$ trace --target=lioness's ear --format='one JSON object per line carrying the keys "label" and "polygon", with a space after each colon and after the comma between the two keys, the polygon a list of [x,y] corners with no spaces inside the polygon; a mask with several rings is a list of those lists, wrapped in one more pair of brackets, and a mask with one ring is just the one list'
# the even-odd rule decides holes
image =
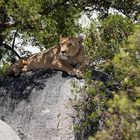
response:
{"label": "lioness's ear", "polygon": [[80,35],[77,37],[79,43],[82,43],[83,41],[83,37],[84,36]]}

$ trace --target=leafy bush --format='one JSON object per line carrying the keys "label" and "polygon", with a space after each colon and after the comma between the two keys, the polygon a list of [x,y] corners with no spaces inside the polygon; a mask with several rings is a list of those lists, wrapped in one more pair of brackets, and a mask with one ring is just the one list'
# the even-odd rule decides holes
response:
{"label": "leafy bush", "polygon": [[132,21],[127,18],[123,17],[119,15],[109,15],[108,17],[103,20],[94,21],[94,19],[91,23],[89,27],[85,29],[85,36],[86,34],[85,42],[85,46],[88,53],[88,57],[89,57],[94,61],[104,60],[105,61],[113,58],[115,54],[119,51],[119,49],[121,46],[126,40],[129,35],[132,34],[133,30],[133,26],[134,28]]}
{"label": "leafy bush", "polygon": [[138,120],[138,116],[140,115],[137,109],[138,108],[138,104],[128,99],[125,92],[121,92],[120,95],[115,95],[114,98],[108,101],[108,111],[106,112],[105,125],[103,130],[102,131],[98,131],[94,138],[90,138],[90,140],[123,140],[129,140],[133,139],[134,140],[138,140],[140,136],[140,127],[139,125],[140,121]]}
{"label": "leafy bush", "polygon": [[[105,82],[98,78],[94,78],[97,74],[93,75],[92,71],[85,73],[85,82],[83,86],[78,86],[73,84],[74,89],[77,89],[74,91],[75,99],[72,103],[77,112],[77,119],[75,127],[76,132],[83,136],[80,138],[86,138],[90,135],[89,140],[138,140],[140,136],[140,121],[139,117],[140,101],[140,51],[139,47],[140,42],[139,39],[140,29],[139,25],[133,25],[133,23],[126,18],[114,15],[109,17],[102,22],[98,27],[95,23],[91,23],[91,27],[87,31],[87,35],[85,43],[88,51],[89,51],[88,55],[94,60],[98,60],[94,68],[100,70],[104,73],[107,73],[111,78]],[[118,84],[120,84],[119,88],[117,88]]]}
{"label": "leafy bush", "polygon": [[6,63],[1,67],[0,68],[0,75],[5,77],[6,76],[6,72],[9,67],[9,65],[10,64]]}

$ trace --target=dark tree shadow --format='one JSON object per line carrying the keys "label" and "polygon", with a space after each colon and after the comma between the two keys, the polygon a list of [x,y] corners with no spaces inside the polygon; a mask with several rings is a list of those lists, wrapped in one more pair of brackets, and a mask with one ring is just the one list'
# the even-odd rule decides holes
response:
{"label": "dark tree shadow", "polygon": [[45,84],[47,78],[51,78],[52,76],[57,74],[58,72],[59,71],[51,70],[39,70],[41,71],[37,71],[25,73],[17,77],[10,77],[6,79],[1,80],[0,83],[0,106],[4,106],[6,103],[8,107],[10,104],[10,110],[13,111],[17,105],[17,104],[23,100],[27,102],[29,102],[29,97],[33,89],[39,90],[43,90],[44,89],[46,85]]}

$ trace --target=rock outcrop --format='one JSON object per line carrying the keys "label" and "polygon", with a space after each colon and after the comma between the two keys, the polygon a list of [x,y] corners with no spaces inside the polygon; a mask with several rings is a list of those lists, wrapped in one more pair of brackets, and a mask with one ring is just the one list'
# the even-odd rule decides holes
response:
{"label": "rock outcrop", "polygon": [[0,120],[0,140],[20,140],[20,139],[16,133],[15,133],[13,129],[4,122]]}
{"label": "rock outcrop", "polygon": [[[73,116],[75,116],[75,113],[69,101],[72,97],[71,88],[71,81],[75,80],[79,84],[83,84],[83,80],[77,79],[73,77],[69,76],[65,73],[60,71],[50,70],[42,70],[44,71],[29,72],[22,75],[18,77],[13,77],[6,79],[0,78],[0,119],[5,122],[14,129],[14,130],[19,136],[21,140],[83,140],[87,139],[81,134],[75,135],[72,128],[74,123],[74,119],[77,121],[75,117],[73,120]],[[116,82],[108,75],[100,71],[93,69],[92,72],[92,79],[101,81],[104,83],[103,90],[110,95],[110,90],[117,90],[121,86]],[[111,81],[111,86],[110,84]]]}
{"label": "rock outcrop", "polygon": [[0,81],[0,119],[5,122],[14,129],[21,139],[22,140],[74,140],[75,138],[74,134],[72,130],[73,120],[71,116],[74,112],[72,108],[68,103],[72,95],[71,92],[71,80],[75,80],[80,81],[75,78],[69,76],[65,73],[58,71],[48,70],[44,70],[46,71],[41,71],[31,72],[24,74],[19,77],[14,78],[10,78],[6,80]]}

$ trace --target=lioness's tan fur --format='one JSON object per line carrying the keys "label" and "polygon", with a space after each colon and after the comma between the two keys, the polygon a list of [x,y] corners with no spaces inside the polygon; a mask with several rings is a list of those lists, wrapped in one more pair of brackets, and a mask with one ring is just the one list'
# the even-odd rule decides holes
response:
{"label": "lioness's tan fur", "polygon": [[60,37],[60,45],[57,46],[43,51],[35,54],[25,59],[22,59],[18,61],[12,65],[11,66],[7,72],[8,75],[12,75],[16,76],[23,72],[29,71],[31,70],[48,69],[52,69],[61,70],[66,72],[71,75],[76,75],[79,77],[81,77],[84,66],[85,56],[84,49],[82,45],[82,40],[79,36],[79,38],[71,37]]}

